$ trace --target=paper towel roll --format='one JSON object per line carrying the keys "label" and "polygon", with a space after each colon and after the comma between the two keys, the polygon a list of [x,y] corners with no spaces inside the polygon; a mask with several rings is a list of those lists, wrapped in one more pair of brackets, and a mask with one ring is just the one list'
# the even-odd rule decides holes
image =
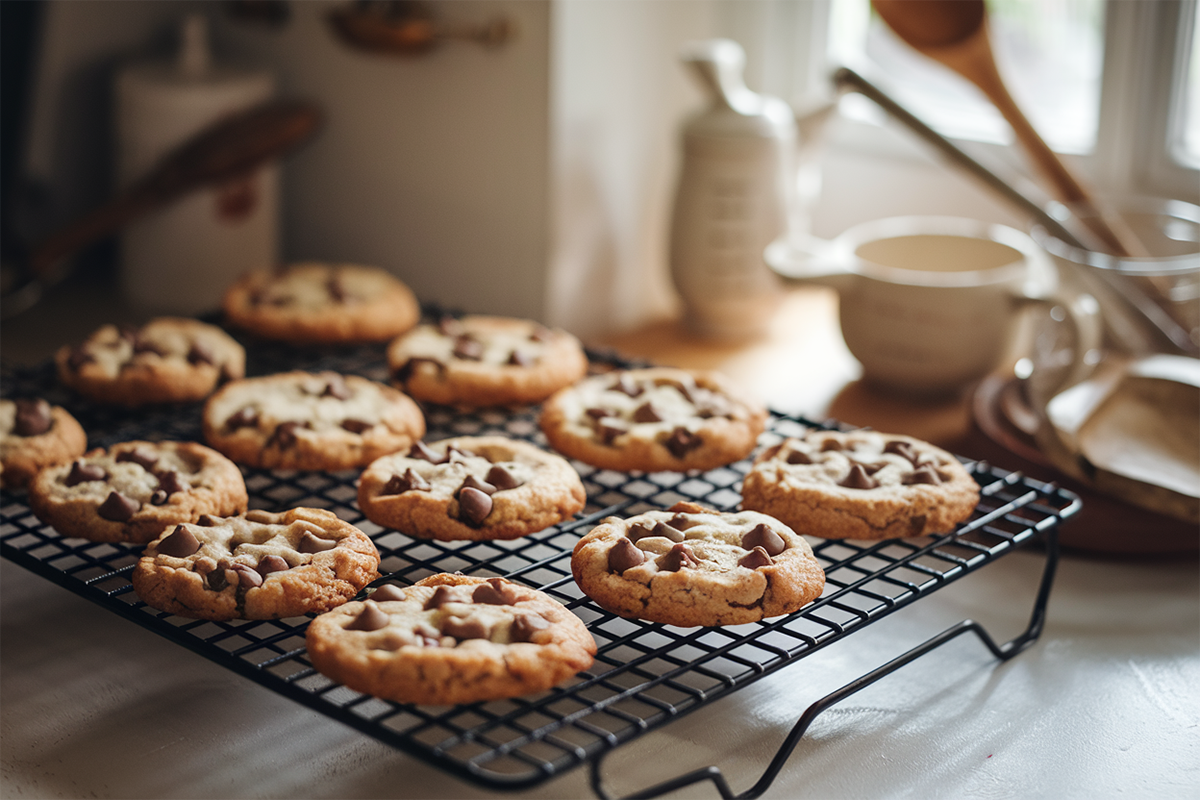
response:
{"label": "paper towel roll", "polygon": [[[278,259],[279,167],[270,163],[237,180],[196,191],[128,227],[121,236],[121,285],[126,298],[136,309],[151,313],[196,314],[217,309],[224,289],[246,269],[273,265]],[[183,22],[180,51],[176,61],[139,63],[120,70],[116,79],[117,177],[123,187],[144,175],[162,156],[218,119],[263,102],[274,93],[274,79],[269,73],[212,64],[209,51],[206,19],[192,15]]]}

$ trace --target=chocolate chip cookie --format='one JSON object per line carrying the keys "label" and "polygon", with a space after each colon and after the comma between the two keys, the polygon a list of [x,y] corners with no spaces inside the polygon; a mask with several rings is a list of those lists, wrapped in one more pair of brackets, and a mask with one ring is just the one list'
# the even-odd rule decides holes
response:
{"label": "chocolate chip cookie", "polygon": [[172,526],[197,520],[202,514],[223,515],[236,514],[247,509],[248,496],[242,476],[236,465],[214,450],[194,442],[159,441],[129,441],[104,449],[95,449],[70,462],[40,469],[30,486],[29,503],[36,516],[65,536],[99,541],[147,543]]}
{"label": "chocolate chip cookie", "polygon": [[428,445],[420,441],[406,454],[395,453],[373,462],[362,474],[357,495],[360,508],[370,521],[415,537],[449,540],[511,539],[539,531],[572,517],[584,507],[586,494],[579,476],[566,460],[527,442],[496,436],[450,438]]}
{"label": "chocolate chip cookie", "polygon": [[597,467],[623,471],[684,471],[710,469],[739,460],[751,453],[768,416],[764,405],[739,395],[724,377],[716,373],[667,368],[650,368],[621,371],[588,377],[552,396],[543,407],[539,425],[553,448],[564,454]]}
{"label": "chocolate chip cookie", "polygon": [[979,499],[979,487],[954,455],[913,437],[868,431],[840,432],[814,430],[801,437],[790,438],[761,452],[743,482],[743,507],[775,516],[802,533],[830,539],[879,539],[909,537],[948,532],[970,516]]}
{"label": "chocolate chip cookie", "polygon": [[569,333],[526,320],[487,316],[468,316],[457,318],[446,316],[436,324],[420,325],[394,341],[388,348],[388,361],[395,384],[419,400],[445,405],[488,406],[527,404],[540,402],[557,390],[573,383],[587,373],[587,358],[579,341]]}
{"label": "chocolate chip cookie", "polygon": [[140,328],[104,325],[80,345],[60,347],[55,357],[58,374],[63,384],[94,401],[131,407],[160,403],[200,401],[223,382],[242,377],[245,369],[245,352],[240,344],[218,327],[189,318],[164,317],[152,320]]}
{"label": "chocolate chip cookie", "polygon": [[275,619],[327,611],[345,603],[378,576],[379,554],[372,541],[362,531],[327,510],[296,508],[278,514],[253,509],[242,516],[203,515],[193,523],[179,524],[149,544],[130,577],[135,591],[144,602],[158,609],[184,617],[216,620],[245,619]]}
{"label": "chocolate chip cookie", "polygon": [[74,417],[60,406],[52,406],[43,398],[0,399],[0,484],[8,488],[24,488],[41,467],[66,462],[84,454],[87,444],[86,434]]}
{"label": "chocolate chip cookie", "polygon": [[407,449],[425,433],[424,417],[414,401],[396,389],[362,377],[331,372],[294,371],[230,382],[208,399],[204,411],[204,437],[209,444],[240,464],[264,468],[315,470],[339,470],[365,466],[382,455]]}
{"label": "chocolate chip cookie", "polygon": [[794,612],[821,595],[826,580],[808,542],[779,520],[754,512],[719,513],[692,503],[682,502],[665,511],[651,511],[624,520],[610,516],[578,542],[570,559],[574,578],[583,591],[605,609],[621,616],[686,627],[741,624]]}
{"label": "chocolate chip cookie", "polygon": [[382,342],[401,334],[419,321],[419,304],[410,289],[396,277],[380,268],[357,265],[305,262],[281,267],[273,271],[257,271],[246,274],[226,291],[222,302],[225,315],[232,324],[263,337],[297,343]]}
{"label": "chocolate chip cookie", "polygon": [[519,696],[551,688],[592,665],[597,645],[579,618],[546,594],[502,578],[487,579],[444,573],[432,575],[405,589],[388,583],[364,601],[354,601],[314,619],[307,631],[308,656],[316,670],[353,690],[400,702],[435,705],[457,704]]}

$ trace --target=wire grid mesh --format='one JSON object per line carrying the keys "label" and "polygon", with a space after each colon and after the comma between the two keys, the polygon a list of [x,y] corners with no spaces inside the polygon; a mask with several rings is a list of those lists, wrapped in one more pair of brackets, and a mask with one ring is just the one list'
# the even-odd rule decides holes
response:
{"label": "wire grid mesh", "polygon": [[[302,472],[243,469],[252,507],[276,510],[298,506],[325,508],[364,530],[379,547],[385,579],[407,585],[436,572],[457,571],[482,577],[501,576],[530,585],[561,601],[587,624],[599,647],[594,667],[555,689],[514,699],[447,707],[400,704],[357,693],[318,674],[307,660],[303,638],[309,617],[267,621],[212,622],[175,617],[146,606],[135,596],[128,578],[141,547],[64,538],[32,516],[23,496],[4,491],[0,503],[0,554],[257,682],[468,780],[494,788],[519,788],[541,782],[785,666],[930,593],[1032,540],[1079,509],[1075,495],[981,463],[967,464],[981,488],[982,500],[970,520],[946,536],[872,542],[810,540],[828,579],[823,596],[796,614],[758,623],[711,628],[681,628],[615,617],[584,597],[571,577],[570,554],[576,542],[601,518],[614,514],[625,516],[691,499],[724,510],[735,508],[749,460],[702,473],[619,473],[574,462],[588,492],[588,506],[573,520],[515,541],[443,542],[415,539],[365,520],[355,503],[357,472]],[[78,415],[95,447],[133,438],[200,439],[200,406],[184,406],[137,414],[79,406]],[[496,433],[546,446],[536,422],[537,408],[465,413],[444,408],[427,408],[428,438]],[[380,348],[302,351],[258,347],[252,375],[297,365],[383,378],[386,369]],[[4,375],[5,396],[41,394],[59,403],[50,367]],[[766,445],[806,428],[832,426],[773,414],[762,441]]]}

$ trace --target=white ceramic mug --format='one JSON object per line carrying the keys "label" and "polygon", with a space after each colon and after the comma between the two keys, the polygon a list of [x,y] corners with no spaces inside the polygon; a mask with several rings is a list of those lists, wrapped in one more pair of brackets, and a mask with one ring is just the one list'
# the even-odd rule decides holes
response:
{"label": "white ceramic mug", "polygon": [[945,393],[961,390],[995,369],[1010,347],[1021,308],[1032,302],[1053,305],[1054,315],[1072,328],[1072,361],[1062,385],[1079,381],[1090,371],[1101,336],[1096,302],[1088,295],[1068,295],[1060,290],[1054,263],[1025,233],[1006,226],[956,217],[911,216],[882,219],[854,226],[832,241],[815,247],[790,240],[775,241],[764,252],[767,263],[786,280],[830,284],[839,291],[841,328],[847,347],[862,365],[865,378],[873,383],[911,393]]}

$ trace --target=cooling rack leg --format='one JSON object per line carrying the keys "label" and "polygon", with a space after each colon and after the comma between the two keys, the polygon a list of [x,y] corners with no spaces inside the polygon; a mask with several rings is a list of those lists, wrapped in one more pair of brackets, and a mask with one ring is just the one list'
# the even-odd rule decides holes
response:
{"label": "cooling rack leg", "polygon": [[[785,739],[759,780],[744,793],[734,795],[720,769],[715,766],[704,767],[678,776],[627,796],[624,800],[638,800],[657,797],[687,786],[707,780],[711,781],[723,799],[760,797],[774,781],[804,734],[819,714],[902,667],[965,633],[974,633],[994,656],[1001,660],[1008,660],[1034,643],[1043,630],[1050,591],[1052,587],[1059,555],[1057,525],[1045,532],[1046,561],[1028,626],[1025,631],[1003,644],[997,644],[985,628],[973,620],[963,620],[900,656],[815,702],[809,706]],[[604,787],[601,771],[604,754],[590,762],[590,783],[595,794],[604,800],[611,800],[612,796]]]}

